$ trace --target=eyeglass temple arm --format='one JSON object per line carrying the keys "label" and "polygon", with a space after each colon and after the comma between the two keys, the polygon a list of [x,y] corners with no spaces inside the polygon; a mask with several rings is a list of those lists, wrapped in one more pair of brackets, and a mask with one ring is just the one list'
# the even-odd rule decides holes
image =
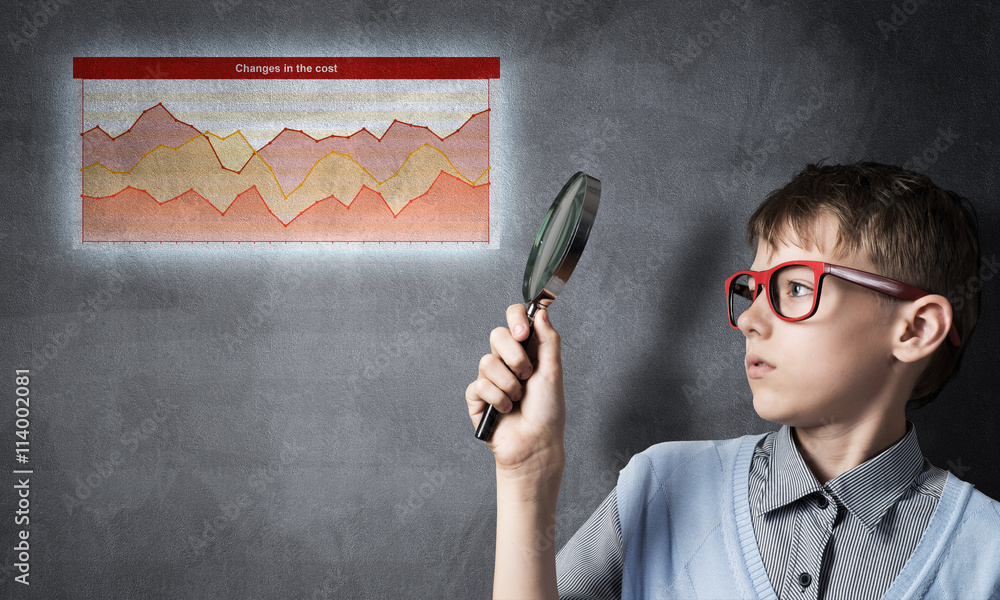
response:
{"label": "eyeglass temple arm", "polygon": [[[930,293],[910,285],[874,274],[842,266],[827,264],[824,267],[824,272],[848,281],[886,294],[907,301],[915,300],[930,294]],[[957,347],[961,345],[961,340],[954,323],[954,319],[952,319],[949,335],[950,342]]]}

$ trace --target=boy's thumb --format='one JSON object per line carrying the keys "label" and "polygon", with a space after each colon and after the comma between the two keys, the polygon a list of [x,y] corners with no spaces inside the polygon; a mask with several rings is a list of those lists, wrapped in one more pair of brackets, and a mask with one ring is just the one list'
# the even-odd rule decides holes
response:
{"label": "boy's thumb", "polygon": [[553,360],[558,361],[560,357],[560,336],[552,325],[549,319],[549,312],[545,309],[539,310],[534,320],[534,328],[538,343],[538,355],[539,363]]}

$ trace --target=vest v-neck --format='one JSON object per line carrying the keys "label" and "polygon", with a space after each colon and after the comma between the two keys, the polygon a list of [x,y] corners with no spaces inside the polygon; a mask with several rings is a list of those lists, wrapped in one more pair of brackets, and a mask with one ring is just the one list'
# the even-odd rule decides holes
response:
{"label": "vest v-neck", "polygon": [[[885,594],[882,600],[893,600],[914,597],[928,582],[929,573],[943,553],[960,522],[960,518],[973,490],[973,486],[948,473],[941,497],[928,525],[912,554]],[[766,573],[752,525],[749,501],[749,471],[754,449],[766,433],[756,436],[744,436],[736,456],[733,473],[732,520],[728,524],[733,527],[742,552],[746,569],[744,574],[761,600],[777,600],[777,596]]]}

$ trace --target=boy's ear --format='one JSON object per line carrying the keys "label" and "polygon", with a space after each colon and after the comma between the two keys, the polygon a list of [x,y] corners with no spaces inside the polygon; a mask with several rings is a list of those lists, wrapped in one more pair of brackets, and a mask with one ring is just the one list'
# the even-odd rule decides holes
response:
{"label": "boy's ear", "polygon": [[951,304],[943,295],[931,294],[911,302],[902,308],[898,314],[899,324],[898,335],[893,342],[893,355],[902,362],[915,362],[933,353],[947,338],[953,316]]}

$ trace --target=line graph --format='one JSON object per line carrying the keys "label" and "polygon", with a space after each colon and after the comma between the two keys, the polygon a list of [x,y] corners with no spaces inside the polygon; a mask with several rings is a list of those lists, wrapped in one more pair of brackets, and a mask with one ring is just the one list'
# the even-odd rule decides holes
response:
{"label": "line graph", "polygon": [[146,81],[80,78],[83,116],[81,181],[84,242],[372,242],[489,241],[489,78],[406,80],[397,73],[394,79],[279,80],[161,79]]}

